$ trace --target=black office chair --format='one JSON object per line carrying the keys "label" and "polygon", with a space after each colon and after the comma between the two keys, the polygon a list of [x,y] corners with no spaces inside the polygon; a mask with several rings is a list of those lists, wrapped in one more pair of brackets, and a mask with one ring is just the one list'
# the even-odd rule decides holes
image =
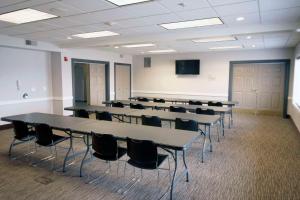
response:
{"label": "black office chair", "polygon": [[96,111],[96,119],[99,120],[112,121],[112,114],[108,112],[100,112]]}
{"label": "black office chair", "polygon": [[212,115],[215,115],[215,111],[211,109],[205,109],[197,108],[196,110],[196,114]]}
{"label": "black office chair", "polygon": [[153,126],[158,127],[162,127],[161,119],[159,117],[155,116],[147,116],[143,115],[141,116],[142,118],[142,125]]}
{"label": "black office chair", "polygon": [[141,104],[136,104],[130,103],[130,108],[133,109],[145,109],[145,107]]}
{"label": "black office chair", "polygon": [[120,102],[112,102],[111,106],[114,107],[124,108],[124,104]]}
{"label": "black office chair", "polygon": [[212,106],[221,107],[224,105],[220,102],[215,102],[209,101],[208,104],[208,106]]}
{"label": "black office chair", "polygon": [[[170,181],[171,181],[170,166],[169,158],[168,155],[158,153],[157,144],[151,141],[147,140],[137,140],[129,138],[127,138],[127,154],[129,158],[129,159],[127,163],[136,168],[142,169],[141,170],[141,177],[143,177],[143,173],[142,171],[143,169],[152,170],[157,170],[157,179],[159,183],[159,170],[168,170],[169,172]],[[168,169],[162,168],[160,168],[161,164],[167,159],[168,159]],[[124,175],[125,177],[126,167],[126,163],[125,165],[124,171]]]}
{"label": "black office chair", "polygon": [[186,113],[186,109],[184,107],[180,107],[170,106],[169,108],[170,112],[177,112],[182,113]]}
{"label": "black office chair", "polygon": [[[69,139],[71,138],[68,136],[62,136],[54,134],[52,129],[49,125],[45,124],[37,124],[35,127],[36,132],[36,136],[37,140],[34,142],[40,146],[46,147],[50,148],[51,154],[48,158],[49,159],[42,159],[42,161],[45,161],[50,159],[51,157],[52,161],[52,169],[55,169],[57,154],[56,145]],[[55,154],[53,154],[52,147],[54,147]]]}
{"label": "black office chair", "polygon": [[140,97],[136,99],[139,101],[145,102],[149,102],[149,99],[144,97]]}
{"label": "black office chair", "polygon": [[[106,161],[109,165],[109,168],[107,172],[107,173],[112,170],[111,169],[110,161],[118,161],[117,164],[117,175],[119,172],[119,162],[120,158],[124,156],[126,153],[126,148],[119,147],[118,144],[117,140],[113,135],[105,134],[100,134],[92,132],[92,149],[94,150],[93,157]],[[98,177],[88,183],[91,183],[100,178],[101,177]],[[90,173],[89,175],[88,179],[90,179]]]}
{"label": "black office chair", "polygon": [[154,97],[153,102],[160,103],[165,103],[165,100],[163,99],[155,98]]}
{"label": "black office chair", "polygon": [[195,101],[189,100],[189,105],[202,105],[202,102],[198,101]]}
{"label": "black office chair", "polygon": [[192,120],[185,120],[178,118],[176,118],[175,123],[175,129],[185,130],[192,131],[196,131],[196,133],[199,129],[198,128],[198,123],[196,121]]}
{"label": "black office chair", "polygon": [[[8,155],[9,155],[10,158],[12,153],[12,148],[17,145],[24,143],[28,143],[29,152],[23,155],[25,155],[25,156],[32,153],[31,151],[30,153],[30,141],[33,141],[35,138],[36,132],[32,129],[27,126],[29,125],[22,121],[17,121],[17,120],[12,122],[14,129],[14,133],[15,135],[13,140],[10,146]],[[20,141],[18,142],[16,144],[16,141]]]}
{"label": "black office chair", "polygon": [[89,118],[89,114],[86,110],[82,109],[78,109],[80,110],[75,111],[75,117],[85,118]]}

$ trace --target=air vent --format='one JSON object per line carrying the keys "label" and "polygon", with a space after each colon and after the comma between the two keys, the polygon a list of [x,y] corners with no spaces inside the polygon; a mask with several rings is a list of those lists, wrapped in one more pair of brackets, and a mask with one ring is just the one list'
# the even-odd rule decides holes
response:
{"label": "air vent", "polygon": [[146,68],[150,68],[151,66],[151,57],[144,57],[144,67]]}
{"label": "air vent", "polygon": [[35,41],[29,40],[25,40],[25,44],[29,46],[37,46],[37,42]]}

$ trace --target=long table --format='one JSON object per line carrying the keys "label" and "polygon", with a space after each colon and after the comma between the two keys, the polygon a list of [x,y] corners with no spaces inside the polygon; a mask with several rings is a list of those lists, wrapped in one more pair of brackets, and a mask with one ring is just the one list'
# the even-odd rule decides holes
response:
{"label": "long table", "polygon": [[137,96],[133,96],[135,97],[131,97],[127,99],[132,100],[138,101],[141,98],[146,98],[152,101],[155,99],[163,99],[167,102],[175,103],[189,103],[189,101],[199,101],[204,104],[208,104],[208,102],[220,102],[224,105],[230,106],[234,106],[238,104],[238,102],[234,101],[224,101],[208,100],[191,99],[177,98],[169,98],[155,97]]}
{"label": "long table", "polygon": [[[221,118],[223,134],[224,136],[224,120],[225,114],[229,114],[229,115],[231,118],[229,124],[231,124],[232,118],[232,109],[231,107],[227,107],[207,106],[194,105],[182,104],[171,104],[167,103],[147,102],[143,102],[139,101],[138,104],[140,104],[147,108],[151,108],[154,109],[158,108],[159,109],[168,110],[170,107],[171,106],[183,107],[187,110],[191,112],[195,112],[197,108],[206,109],[211,109],[221,116]],[[128,106],[135,102],[128,100],[113,100],[111,101],[104,101],[103,104],[110,105],[111,105],[114,103],[120,102],[126,106]]]}
{"label": "long table", "polygon": [[72,139],[73,141],[72,133],[76,133],[85,135],[87,140],[86,151],[80,166],[80,176],[82,176],[82,168],[90,149],[89,135],[93,132],[100,133],[111,134],[121,140],[126,140],[127,137],[142,140],[150,140],[156,143],[159,147],[175,151],[169,151],[171,154],[175,164],[170,190],[170,200],[173,196],[173,190],[175,185],[176,179],[178,160],[178,151],[183,151],[183,161],[185,169],[186,179],[187,183],[189,180],[189,173],[185,159],[185,152],[198,137],[198,133],[192,131],[188,131],[164,128],[147,126],[143,126],[135,124],[122,123],[103,121],[58,115],[41,113],[28,113],[30,114],[15,115],[1,118],[1,120],[11,122],[15,120],[19,120],[27,123],[33,125],[40,123],[46,123],[54,129],[65,131],[66,133],[70,135],[70,146],[64,160],[63,169],[65,169],[66,162],[73,145]]}
{"label": "long table", "polygon": [[[200,133],[204,133],[204,139],[201,157],[203,163],[204,159],[204,151],[206,140],[206,135],[207,133],[210,143],[210,150],[212,153],[211,129],[212,125],[213,126],[219,122],[221,122],[221,117],[218,115],[205,115],[190,113],[184,113],[168,112],[160,110],[149,110],[151,109],[142,110],[126,108],[109,107],[99,106],[86,105],[80,104],[82,105],[77,105],[70,107],[63,108],[66,110],[71,111],[76,111],[82,109],[87,111],[91,113],[98,112],[108,112],[114,115],[121,116],[123,120],[125,116],[126,117],[130,117],[130,119],[133,117],[137,119],[142,117],[142,115],[155,116],[160,117],[164,121],[169,121],[171,126],[171,122],[174,122],[178,118],[188,120],[192,120],[196,121],[200,125],[204,125],[205,129]],[[219,140],[219,132],[218,134],[218,142]]]}

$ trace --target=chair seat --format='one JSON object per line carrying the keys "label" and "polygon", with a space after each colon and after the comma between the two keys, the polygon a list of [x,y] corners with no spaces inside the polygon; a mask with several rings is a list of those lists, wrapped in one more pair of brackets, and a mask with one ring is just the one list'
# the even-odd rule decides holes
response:
{"label": "chair seat", "polygon": [[144,162],[146,163],[137,162],[131,159],[130,158],[127,162],[131,165],[138,168],[145,169],[149,169],[149,170],[153,169],[157,169],[168,156],[169,155],[158,154],[158,157],[157,164],[154,162]]}
{"label": "chair seat", "polygon": [[41,145],[42,146],[53,146],[70,138],[68,137],[62,136],[53,134],[52,141],[51,143],[42,143],[38,141],[37,140],[37,144]]}
{"label": "chair seat", "polygon": [[22,137],[22,138],[15,136],[15,139],[25,142],[28,141],[35,139],[36,132],[34,131],[28,131],[28,136]]}
{"label": "chair seat", "polygon": [[115,161],[117,160],[126,154],[127,150],[126,148],[118,147],[118,154],[117,158],[116,155],[102,155],[96,152],[93,153],[94,156],[102,160],[109,161]]}

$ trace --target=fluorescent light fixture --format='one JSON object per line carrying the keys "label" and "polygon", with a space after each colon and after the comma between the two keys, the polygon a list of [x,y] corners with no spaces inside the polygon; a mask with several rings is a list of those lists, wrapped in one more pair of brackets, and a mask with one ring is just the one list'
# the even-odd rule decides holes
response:
{"label": "fluorescent light fixture", "polygon": [[113,48],[118,49],[119,49],[119,46],[116,46]]}
{"label": "fluorescent light fixture", "polygon": [[116,5],[121,6],[133,4],[145,2],[149,1],[153,1],[151,0],[106,0]]}
{"label": "fluorescent light fixture", "polygon": [[251,45],[252,48],[255,48],[257,46],[255,45]]}
{"label": "fluorescent light fixture", "polygon": [[252,39],[252,36],[248,36],[245,38],[249,39]]}
{"label": "fluorescent light fixture", "polygon": [[197,39],[192,40],[193,42],[200,43],[216,42],[227,41],[232,41],[237,40],[236,37],[232,36],[226,36],[224,37],[213,37],[209,38]]}
{"label": "fluorescent light fixture", "polygon": [[99,32],[95,32],[85,33],[73,35],[75,37],[85,38],[86,39],[91,38],[106,37],[119,35],[119,34],[114,32],[108,31],[101,31]]}
{"label": "fluorescent light fixture", "polygon": [[295,30],[297,31],[295,32],[300,32],[300,28],[299,28]]}
{"label": "fluorescent light fixture", "polygon": [[159,25],[169,30],[178,29],[188,28],[199,27],[205,26],[218,25],[223,24],[223,22],[219,19],[221,18],[216,17],[215,18],[203,19],[187,21],[177,22],[173,23],[161,24]]}
{"label": "fluorescent light fixture", "polygon": [[212,47],[208,49],[212,50],[216,50],[231,49],[240,49],[244,47],[240,46],[221,46],[219,47]]}
{"label": "fluorescent light fixture", "polygon": [[124,45],[122,47],[130,48],[134,48],[147,47],[155,46],[155,44],[151,43],[147,43],[143,44],[138,44]]}
{"label": "fluorescent light fixture", "polygon": [[72,37],[68,36],[67,39],[69,40],[74,39]]}
{"label": "fluorescent light fixture", "polygon": [[236,21],[242,21],[246,19],[243,17],[238,17],[237,16]]}
{"label": "fluorescent light fixture", "polygon": [[167,49],[163,50],[155,50],[147,51],[150,53],[167,53],[176,52],[176,50],[172,49]]}
{"label": "fluorescent light fixture", "polygon": [[50,14],[36,10],[28,8],[26,9],[24,9],[11,12],[3,14],[0,15],[0,21],[10,22],[11,23],[20,24],[37,21],[54,18],[58,17],[58,16]]}

